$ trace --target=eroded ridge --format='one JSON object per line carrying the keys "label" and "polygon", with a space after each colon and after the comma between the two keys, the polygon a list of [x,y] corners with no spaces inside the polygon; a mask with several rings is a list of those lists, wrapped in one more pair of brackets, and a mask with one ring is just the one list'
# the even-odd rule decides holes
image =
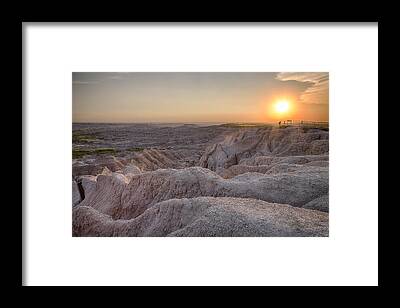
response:
{"label": "eroded ridge", "polygon": [[[143,148],[143,142],[136,147],[127,149],[126,142],[120,142],[125,145],[112,154],[95,155],[92,149],[87,150],[90,154],[73,160],[73,236],[328,236],[329,186],[329,132],[325,129],[294,127],[283,128],[268,126],[246,128],[226,126],[197,127],[193,125],[168,127],[169,138],[161,127],[140,127],[136,132],[154,133],[150,139],[152,147]],[[117,140],[130,139],[127,132],[135,133],[134,125],[120,131],[123,136]],[[101,135],[107,135],[105,128],[101,127]],[[119,130],[112,126],[113,134],[118,134]],[[162,135],[157,136],[161,129]],[[173,136],[180,133],[181,137]]]}

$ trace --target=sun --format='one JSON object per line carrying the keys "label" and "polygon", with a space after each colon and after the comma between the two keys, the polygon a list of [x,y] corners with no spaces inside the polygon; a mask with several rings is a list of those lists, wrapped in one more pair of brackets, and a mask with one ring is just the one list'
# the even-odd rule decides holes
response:
{"label": "sun", "polygon": [[276,102],[275,107],[276,112],[282,114],[282,113],[286,113],[289,109],[289,102],[286,100],[281,100]]}

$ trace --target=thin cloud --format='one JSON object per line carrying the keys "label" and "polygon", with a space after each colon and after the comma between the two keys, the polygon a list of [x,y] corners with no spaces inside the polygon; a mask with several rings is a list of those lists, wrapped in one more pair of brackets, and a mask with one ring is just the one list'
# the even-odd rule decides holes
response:
{"label": "thin cloud", "polygon": [[125,79],[120,75],[112,75],[114,76],[110,76],[109,79],[114,80],[120,80]]}
{"label": "thin cloud", "polygon": [[74,79],[73,84],[80,85],[93,85],[103,83],[112,80],[112,81],[116,81],[126,79],[121,75],[120,74],[122,73],[117,73],[110,76],[104,76],[106,77],[99,79],[101,80],[75,80]]}
{"label": "thin cloud", "polygon": [[321,72],[308,72],[300,73],[285,72],[277,74],[276,79],[283,81],[294,80],[294,81],[311,83],[311,86],[308,88],[301,94],[300,99],[301,102],[311,104],[328,104],[329,96],[329,73]]}
{"label": "thin cloud", "polygon": [[100,82],[96,81],[81,81],[75,80],[77,81],[73,81],[73,84],[80,85],[88,85],[97,84]]}

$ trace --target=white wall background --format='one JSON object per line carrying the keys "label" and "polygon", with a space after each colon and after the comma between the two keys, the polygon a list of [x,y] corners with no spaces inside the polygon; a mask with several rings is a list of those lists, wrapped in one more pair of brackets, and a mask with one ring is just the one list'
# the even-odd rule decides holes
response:
{"label": "white wall background", "polygon": [[[377,178],[378,24],[346,25],[253,24],[249,25],[196,25],[174,26],[137,24],[95,25],[41,24],[29,23],[24,25],[25,127],[25,191],[24,218],[25,254],[24,281],[26,285],[311,285],[377,285],[377,205]],[[72,238],[71,233],[71,118],[72,95],[71,75],[73,71],[300,71],[328,71],[330,75],[330,238]],[[362,123],[356,124],[352,121],[362,117]]]}

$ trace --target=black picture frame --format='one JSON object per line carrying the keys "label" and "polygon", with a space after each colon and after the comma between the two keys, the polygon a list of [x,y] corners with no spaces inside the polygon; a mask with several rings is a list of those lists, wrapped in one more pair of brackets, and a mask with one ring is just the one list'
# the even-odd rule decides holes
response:
{"label": "black picture frame", "polygon": [[[377,22],[379,34],[379,99],[382,99],[382,93],[384,82],[382,59],[384,55],[384,46],[382,39],[384,19],[378,10],[372,10],[368,13],[357,15],[352,11],[348,11],[335,15],[336,12],[311,16],[307,14],[291,14],[285,15],[258,11],[256,8],[252,10],[244,10],[235,13],[222,15],[215,12],[208,12],[208,15],[198,11],[184,14],[174,14],[156,13],[135,13],[129,14],[124,12],[114,13],[108,11],[108,15],[89,15],[65,11],[57,14],[44,14],[37,11],[33,13],[27,9],[22,13],[16,12],[8,24],[13,28],[12,35],[13,41],[11,49],[11,56],[20,58],[15,60],[20,65],[12,70],[14,78],[12,93],[20,93],[20,103],[12,104],[13,113],[18,122],[13,124],[21,129],[14,131],[15,135],[21,138],[13,137],[13,148],[20,153],[21,169],[16,171],[16,166],[12,166],[14,175],[21,175],[21,179],[13,182],[16,187],[20,181],[22,189],[15,189],[13,203],[14,217],[22,217],[17,219],[18,223],[13,222],[12,230],[16,236],[15,243],[17,243],[13,249],[15,265],[14,277],[16,286],[22,286],[23,282],[24,252],[23,226],[24,222],[23,218],[24,190],[25,185],[24,180],[24,145],[25,141],[24,136],[24,81],[23,64],[24,60],[23,43],[23,23],[30,22],[38,22],[42,23],[61,22],[67,23],[74,22],[91,22],[95,23],[104,22],[108,23],[115,22],[122,23],[131,22],[136,23],[141,22],[150,23],[159,22],[176,23],[183,26],[188,22],[195,22],[200,24],[221,22],[230,23],[258,22],[256,23],[273,22],[283,23],[290,22],[312,23],[316,26],[321,22]],[[383,217],[383,209],[379,206],[379,274],[378,283],[380,288],[386,285],[385,276],[380,269],[383,261],[382,235]],[[381,169],[378,176],[382,176]]]}

